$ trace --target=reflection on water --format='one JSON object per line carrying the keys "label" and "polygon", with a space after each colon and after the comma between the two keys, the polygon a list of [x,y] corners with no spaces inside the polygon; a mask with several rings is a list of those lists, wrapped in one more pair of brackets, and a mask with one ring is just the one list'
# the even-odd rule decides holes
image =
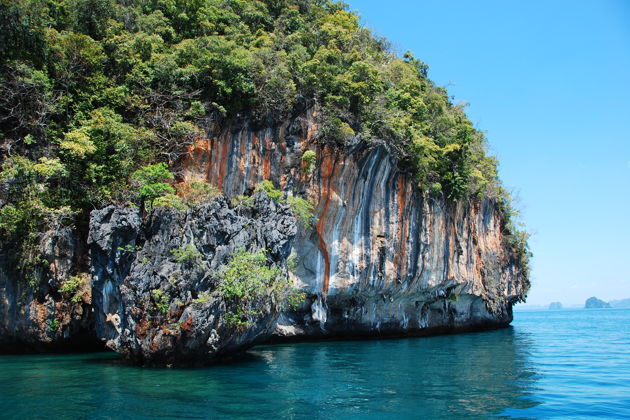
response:
{"label": "reflection on water", "polygon": [[630,310],[589,310],[517,313],[513,328],[483,333],[412,339],[311,343],[258,347],[227,364],[203,369],[145,369],[124,365],[114,354],[46,356],[0,356],[0,418],[61,418],[305,418],[345,420],[359,418],[448,418],[489,416],[540,418],[630,418]]}
{"label": "reflection on water", "polygon": [[3,417],[14,418],[197,418],[220,417],[259,418],[272,417],[305,418],[416,418],[420,417],[445,418],[499,414],[507,409],[526,410],[539,404],[531,394],[538,376],[531,362],[532,336],[511,328],[492,332],[427,338],[391,340],[311,343],[256,347],[238,360],[225,365],[202,369],[143,369],[120,364],[114,355],[31,356],[4,356],[0,358],[0,403],[9,410],[3,412]]}
{"label": "reflection on water", "polygon": [[517,313],[513,328],[483,333],[412,339],[311,343],[258,347],[227,364],[203,369],[145,369],[124,365],[114,354],[46,356],[0,356],[0,417],[4,419],[147,418],[304,418],[345,420],[363,418],[448,418],[492,416],[538,418],[630,418],[630,310],[610,309],[586,311],[546,311]]}
{"label": "reflection on water", "polygon": [[349,342],[259,349],[259,353],[267,356],[270,361],[265,370],[266,382],[278,384],[275,399],[281,401],[304,403],[310,406],[307,410],[320,411],[320,417],[342,413],[351,417],[369,413],[375,417],[422,414],[433,418],[467,414],[477,415],[500,412],[507,407],[527,408],[536,404],[527,399],[527,388],[532,384],[533,372],[527,369],[527,342],[525,337],[519,337],[510,329],[483,334],[474,334],[421,339],[368,342]]}

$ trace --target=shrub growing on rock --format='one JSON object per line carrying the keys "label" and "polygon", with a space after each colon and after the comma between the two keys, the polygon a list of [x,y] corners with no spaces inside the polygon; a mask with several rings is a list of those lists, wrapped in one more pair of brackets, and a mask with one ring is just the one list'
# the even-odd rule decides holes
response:
{"label": "shrub growing on rock", "polygon": [[202,255],[193,244],[188,244],[180,248],[171,250],[171,254],[176,262],[190,265],[194,263],[203,256]]}
{"label": "shrub growing on rock", "polygon": [[167,315],[169,310],[170,302],[170,295],[166,292],[160,289],[153,289],[151,292],[151,297],[154,305],[157,310],[163,315]]}
{"label": "shrub growing on rock", "polygon": [[310,173],[313,171],[316,157],[316,153],[312,150],[308,150],[303,153],[301,160],[304,162],[305,172]]}
{"label": "shrub growing on rock", "polygon": [[228,263],[221,272],[221,282],[219,288],[222,297],[229,303],[231,310],[226,316],[226,323],[238,327],[245,327],[252,322],[252,318],[259,314],[257,302],[269,298],[273,307],[277,310],[289,304],[300,300],[301,296],[288,282],[287,276],[277,267],[268,264],[267,253],[262,250],[251,252],[241,249],[232,255]]}
{"label": "shrub growing on rock", "polygon": [[[271,180],[266,180],[259,183],[256,187],[255,192],[264,191],[267,195],[269,197],[285,205],[289,206],[293,214],[303,226],[307,229],[311,228],[313,223],[313,214],[314,208],[313,204],[302,198],[294,196],[287,196],[284,200],[282,197],[283,194],[281,190],[276,189]],[[240,196],[241,197],[239,203],[243,203],[248,204],[248,198]]]}
{"label": "shrub growing on rock", "polygon": [[174,178],[172,173],[167,169],[167,165],[164,163],[159,163],[155,164],[147,165],[133,172],[132,179],[138,183],[139,187],[138,191],[143,205],[147,201],[149,202],[149,206],[152,206],[155,199],[166,194],[175,194],[175,189],[167,182]]}
{"label": "shrub growing on rock", "polygon": [[73,303],[90,302],[91,300],[90,275],[86,273],[82,273],[71,277],[64,281],[59,289],[59,292],[69,297]]}

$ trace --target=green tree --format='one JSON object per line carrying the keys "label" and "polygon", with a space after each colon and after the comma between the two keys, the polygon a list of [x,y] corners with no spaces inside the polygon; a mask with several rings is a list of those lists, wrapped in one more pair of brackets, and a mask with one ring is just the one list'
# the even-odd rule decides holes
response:
{"label": "green tree", "polygon": [[147,200],[151,209],[155,199],[166,194],[174,194],[175,190],[167,181],[173,180],[173,175],[168,169],[166,163],[158,163],[144,166],[133,173],[132,179],[138,183],[138,190],[141,200],[141,206],[143,209]]}

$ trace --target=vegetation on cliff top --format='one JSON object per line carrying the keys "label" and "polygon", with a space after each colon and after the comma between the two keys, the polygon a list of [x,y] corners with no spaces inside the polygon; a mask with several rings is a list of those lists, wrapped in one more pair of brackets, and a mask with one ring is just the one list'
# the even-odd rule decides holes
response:
{"label": "vegetation on cliff top", "polygon": [[[509,200],[497,181],[496,159],[486,154],[484,135],[473,127],[461,107],[451,103],[445,89],[434,85],[427,77],[428,67],[409,53],[397,57],[386,41],[373,35],[343,3],[323,0],[0,0],[0,134],[2,170],[0,177],[0,236],[20,249],[21,269],[26,272],[38,263],[32,252],[38,232],[53,224],[86,223],[90,209],[112,202],[155,200],[155,185],[174,199],[165,177],[158,179],[138,169],[148,164],[171,161],[212,121],[246,116],[270,125],[307,106],[315,106],[319,115],[320,141],[342,145],[354,138],[385,144],[416,177],[421,187],[452,200],[480,194],[496,198],[509,216]],[[509,225],[512,241],[525,266],[527,258],[526,238]],[[141,183],[141,191],[134,191],[133,181]]]}

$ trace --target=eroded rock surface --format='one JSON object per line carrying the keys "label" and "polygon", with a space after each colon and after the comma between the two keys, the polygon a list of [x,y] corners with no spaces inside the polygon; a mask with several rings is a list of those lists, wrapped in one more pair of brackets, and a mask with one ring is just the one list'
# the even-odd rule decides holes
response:
{"label": "eroded rock surface", "polygon": [[[45,232],[39,239],[39,252],[42,263],[39,268],[32,273],[32,278],[26,279],[19,274],[9,255],[14,251],[9,244],[0,244],[0,351],[7,352],[42,351],[75,351],[100,348],[99,344],[92,332],[90,278],[79,274],[82,263],[82,250],[75,231],[68,227],[53,231]],[[77,280],[76,289],[62,293],[62,283],[74,276]]]}
{"label": "eroded rock surface", "polygon": [[[512,320],[512,304],[525,299],[529,284],[516,250],[509,245],[504,215],[493,200],[473,198],[455,202],[427,195],[403,169],[384,144],[367,144],[357,139],[349,145],[334,147],[318,142],[315,117],[310,112],[278,127],[260,129],[246,123],[210,129],[206,138],[199,138],[173,166],[180,183],[207,182],[218,187],[227,195],[183,212],[160,208],[143,218],[137,209],[110,206],[92,213],[89,231],[89,259],[75,232],[67,229],[42,238],[41,249],[50,266],[39,275],[37,286],[22,283],[6,263],[0,264],[0,345],[62,343],[72,338],[98,338],[136,363],[156,365],[206,363],[267,340],[441,333],[505,326]],[[294,284],[306,293],[306,298],[296,310],[281,310],[271,298],[259,300],[259,316],[245,327],[236,327],[225,321],[231,310],[217,291],[221,269],[238,249],[269,249],[269,263],[282,268]],[[229,206],[228,199],[251,192],[261,180],[270,180],[288,196],[302,197],[315,205],[313,227],[299,229],[289,208],[261,194],[255,195],[252,206]],[[73,300],[59,292],[62,282],[83,270],[91,273],[91,300]],[[190,246],[200,255],[188,260],[177,261],[172,252]],[[312,168],[301,157],[307,149],[317,155]]]}
{"label": "eroded rock surface", "polygon": [[[299,260],[294,275],[310,297],[298,313],[284,313],[276,332],[278,337],[302,337],[396,334],[419,334],[505,326],[512,320],[512,305],[525,297],[529,284],[516,254],[506,239],[505,217],[493,200],[473,199],[451,202],[424,194],[409,174],[403,171],[385,145],[360,142],[341,148],[320,144],[317,140],[315,119],[311,113],[274,129],[256,129],[247,125],[211,132],[208,138],[199,140],[180,161],[183,182],[205,181],[220,187],[230,196],[242,194],[264,179],[270,179],[287,193],[303,197],[315,204],[316,223],[313,229],[301,232],[295,240],[292,253]],[[313,169],[300,159],[305,150],[313,150],[317,157]]]}
{"label": "eroded rock surface", "polygon": [[[239,327],[226,322],[227,304],[217,289],[221,268],[235,252],[241,249],[249,251],[266,250],[272,263],[283,267],[297,228],[289,209],[259,192],[251,204],[231,208],[223,196],[184,212],[164,208],[154,211],[144,223],[137,209],[109,207],[92,213],[89,240],[93,271],[93,287],[97,334],[111,348],[142,364],[184,364],[207,363],[219,357],[251,346],[268,337],[273,330],[278,313],[277,304],[269,298],[259,300],[257,317],[248,325]],[[186,258],[177,257],[173,250],[187,250]]]}

